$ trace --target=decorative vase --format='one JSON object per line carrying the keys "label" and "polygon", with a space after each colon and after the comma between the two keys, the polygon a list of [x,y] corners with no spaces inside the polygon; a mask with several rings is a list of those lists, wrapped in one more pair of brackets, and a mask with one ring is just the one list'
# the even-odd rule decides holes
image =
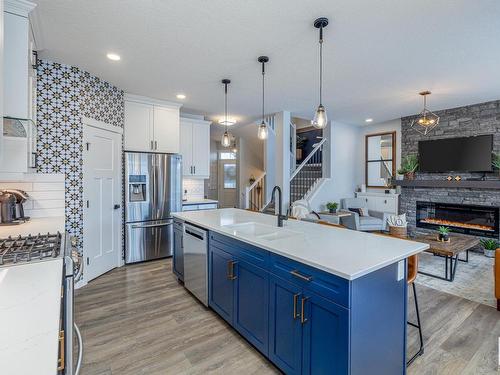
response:
{"label": "decorative vase", "polygon": [[408,172],[404,174],[405,178],[408,180],[414,180],[415,178],[415,172]]}
{"label": "decorative vase", "polygon": [[449,242],[449,234],[438,233],[438,240],[442,242]]}
{"label": "decorative vase", "polygon": [[338,209],[329,209],[329,213],[332,214],[336,214]]}
{"label": "decorative vase", "polygon": [[484,249],[484,254],[486,257],[493,258],[495,255],[496,250],[488,249]]}

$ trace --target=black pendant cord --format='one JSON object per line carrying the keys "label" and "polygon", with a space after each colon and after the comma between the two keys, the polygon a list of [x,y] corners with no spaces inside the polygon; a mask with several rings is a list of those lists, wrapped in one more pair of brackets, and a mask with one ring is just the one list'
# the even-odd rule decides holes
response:
{"label": "black pendant cord", "polygon": [[322,51],[323,43],[323,27],[320,27],[320,36],[319,40],[320,48],[320,70],[319,75],[320,79],[319,92],[319,98],[320,106],[322,106],[322,85],[323,65],[323,55]]}
{"label": "black pendant cord", "polygon": [[227,85],[229,84],[225,83],[225,133],[227,133],[227,127],[228,129],[227,120]]}
{"label": "black pendant cord", "polygon": [[262,62],[262,123],[264,123],[265,109],[264,110],[265,102],[265,82],[264,84],[265,76],[265,62]]}

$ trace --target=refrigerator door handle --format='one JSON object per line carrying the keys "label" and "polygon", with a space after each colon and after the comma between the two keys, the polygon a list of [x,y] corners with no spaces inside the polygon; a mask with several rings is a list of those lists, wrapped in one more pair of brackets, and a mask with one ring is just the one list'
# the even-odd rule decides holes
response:
{"label": "refrigerator door handle", "polygon": [[143,225],[133,225],[132,228],[135,229],[142,229],[147,228],[162,227],[172,225],[173,225],[173,222],[168,222],[170,223],[151,224]]}

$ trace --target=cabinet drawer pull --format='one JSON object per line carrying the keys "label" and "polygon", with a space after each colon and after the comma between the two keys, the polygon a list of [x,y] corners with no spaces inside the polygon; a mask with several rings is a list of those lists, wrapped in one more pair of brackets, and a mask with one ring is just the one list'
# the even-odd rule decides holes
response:
{"label": "cabinet drawer pull", "polygon": [[293,318],[294,320],[298,318],[299,316],[299,314],[297,312],[298,296],[299,298],[300,294],[294,294],[293,299]]}
{"label": "cabinet drawer pull", "polygon": [[59,343],[60,357],[58,360],[58,366],[57,370],[60,371],[64,370],[65,366],[65,334],[63,329],[59,333]]}
{"label": "cabinet drawer pull", "polygon": [[151,144],[150,149],[153,150],[154,150],[153,143],[152,139],[151,142],[150,140]]}
{"label": "cabinet drawer pull", "polygon": [[304,297],[306,298],[302,298],[301,303],[301,324],[305,324],[308,320],[309,319],[305,318],[304,309],[305,311],[305,302],[310,298],[308,297]]}
{"label": "cabinet drawer pull", "polygon": [[157,150],[157,141],[153,142],[155,143],[155,150]]}
{"label": "cabinet drawer pull", "polygon": [[234,274],[234,265],[238,262],[232,261],[228,261],[227,266],[227,279],[230,280],[234,280],[237,278]]}
{"label": "cabinet drawer pull", "polygon": [[298,270],[294,270],[290,272],[293,276],[294,276],[305,281],[310,282],[312,280],[312,276],[308,276],[302,275]]}

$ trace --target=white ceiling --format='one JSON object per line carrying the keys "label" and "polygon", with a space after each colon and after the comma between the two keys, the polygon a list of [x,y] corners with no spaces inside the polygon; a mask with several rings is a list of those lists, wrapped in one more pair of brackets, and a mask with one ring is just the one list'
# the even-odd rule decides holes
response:
{"label": "white ceiling", "polygon": [[[271,0],[34,0],[38,5],[34,15],[35,31],[42,57],[81,67],[129,92],[174,101],[177,93],[185,93],[184,108],[191,112],[205,114],[215,118],[223,114],[223,87],[219,80],[226,77],[233,81],[229,89],[229,111],[243,123],[260,114],[260,66],[256,59],[261,53],[271,57],[267,67],[267,113],[289,109],[296,117],[310,118],[317,103],[318,68],[317,31],[311,24],[316,17],[327,16],[331,23],[325,30],[325,66],[324,103],[331,119],[350,124],[364,124],[364,119],[370,117],[379,122],[415,113],[421,109],[421,100],[417,92],[429,88],[433,93],[429,100],[433,110],[471,104],[500,98],[500,1],[496,0]],[[113,63],[105,58],[108,51],[120,54],[123,60]]]}

